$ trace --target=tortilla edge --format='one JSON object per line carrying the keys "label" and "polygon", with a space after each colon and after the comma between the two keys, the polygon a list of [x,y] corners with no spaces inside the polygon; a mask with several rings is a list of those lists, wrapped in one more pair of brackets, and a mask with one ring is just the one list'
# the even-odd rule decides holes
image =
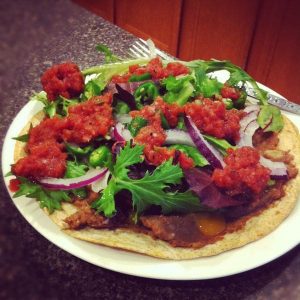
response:
{"label": "tortilla edge", "polygon": [[[243,228],[232,233],[225,234],[223,238],[212,244],[209,244],[199,249],[174,247],[162,240],[154,239],[150,236],[142,233],[138,233],[124,229],[115,229],[117,230],[87,228],[79,230],[75,230],[65,229],[64,218],[76,211],[72,204],[67,203],[63,203],[61,211],[56,211],[49,216],[65,233],[75,238],[101,245],[130,251],[159,258],[176,260],[189,259],[212,256],[240,247],[252,242],[260,239],[275,230],[291,213],[297,201],[297,197],[300,190],[300,155],[296,155],[300,150],[300,136],[298,130],[292,122],[286,117],[284,117],[285,126],[279,136],[280,138],[279,148],[283,149],[287,147],[294,154],[294,162],[299,171],[297,177],[288,182],[285,188],[285,196],[275,202],[270,206],[262,211],[259,215],[253,217],[246,222]],[[24,143],[16,141],[14,156],[15,161],[24,156]],[[22,135],[28,131],[30,123],[38,123],[43,118],[43,114],[38,113],[21,132]]]}

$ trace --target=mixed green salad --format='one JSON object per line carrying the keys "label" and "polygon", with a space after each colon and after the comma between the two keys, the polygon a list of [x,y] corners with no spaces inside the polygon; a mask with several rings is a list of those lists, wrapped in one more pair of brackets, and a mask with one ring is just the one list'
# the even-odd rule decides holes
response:
{"label": "mixed green salad", "polygon": [[[278,132],[283,128],[283,120],[280,111],[267,103],[267,92],[260,88],[254,79],[242,69],[228,61],[209,60],[181,61],[162,61],[158,58],[143,58],[132,60],[123,59],[113,54],[105,45],[98,45],[96,49],[105,55],[104,64],[83,70],[79,74],[57,71],[56,84],[49,99],[49,91],[42,91],[33,95],[29,100],[41,102],[44,106],[45,118],[40,125],[39,140],[36,136],[39,129],[31,128],[27,134],[14,138],[26,145],[27,157],[21,159],[12,166],[12,173],[15,177],[12,187],[15,193],[14,197],[24,196],[37,199],[41,207],[46,208],[50,213],[61,208],[61,202],[71,202],[75,199],[90,199],[93,192],[93,199],[90,203],[92,209],[108,218],[115,216],[119,211],[115,201],[119,195],[127,191],[131,197],[131,202],[128,206],[132,212],[131,217],[137,222],[140,215],[150,210],[164,214],[185,213],[226,208],[246,203],[237,199],[239,195],[253,191],[251,185],[243,181],[238,185],[216,185],[212,175],[215,169],[226,169],[228,162],[223,161],[231,152],[244,147],[253,147],[252,140],[255,131]],[[230,127],[228,116],[237,121],[234,134],[220,133],[214,134],[214,129],[209,129],[209,119],[204,127],[200,124],[205,117],[197,118],[197,108],[201,111],[206,104],[210,108],[218,106],[210,120]],[[283,162],[271,162],[265,159],[257,163],[263,165],[268,169],[265,184],[259,192],[267,188],[276,181],[288,178],[287,169]],[[57,165],[62,166],[53,177],[38,169],[56,168]],[[221,83],[214,71],[227,71],[227,80]],[[256,99],[247,97],[245,86],[250,86],[255,92]],[[53,149],[53,154],[37,149],[37,145]],[[89,138],[81,139],[76,134],[82,131],[84,135],[89,130]],[[66,83],[66,78],[77,75],[73,88],[72,82]],[[53,156],[57,149],[60,159],[52,165]],[[208,200],[212,192],[207,190],[207,185],[214,189],[213,196],[218,199]],[[61,82],[69,85],[64,93],[60,92]],[[231,197],[229,191],[234,189],[238,192]],[[86,127],[81,128],[79,124],[83,119]],[[94,115],[89,123],[87,113]],[[162,140],[154,140],[157,136],[161,136]],[[99,129],[103,124],[104,128],[99,134]],[[80,77],[84,80],[81,88]],[[95,107],[99,107],[98,116]],[[109,110],[108,116],[102,119]]]}

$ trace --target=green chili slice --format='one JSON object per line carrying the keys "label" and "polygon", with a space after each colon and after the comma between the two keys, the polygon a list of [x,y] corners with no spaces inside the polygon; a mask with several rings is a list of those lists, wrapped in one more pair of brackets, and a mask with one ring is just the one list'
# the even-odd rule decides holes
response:
{"label": "green chili slice", "polygon": [[90,154],[89,159],[89,163],[92,167],[96,167],[98,166],[102,167],[106,167],[110,168],[112,165],[112,155],[110,149],[106,146],[101,146],[95,150]]}
{"label": "green chili slice", "polygon": [[145,74],[137,75],[133,75],[129,78],[129,82],[135,82],[142,81],[146,80],[151,79],[151,74],[149,73],[143,73]]}
{"label": "green chili slice", "polygon": [[159,94],[158,88],[156,86],[153,82],[146,82],[138,87],[134,93],[134,96],[138,109],[140,109],[143,107],[142,100],[145,99],[149,98],[151,99],[155,99]]}
{"label": "green chili slice", "polygon": [[207,160],[204,157],[198,150],[197,148],[191,146],[179,144],[177,144],[170,146],[171,149],[175,149],[180,151],[182,152],[192,159],[193,159],[195,166],[199,166],[201,167],[205,166],[209,164]]}
{"label": "green chili slice", "polygon": [[137,135],[141,128],[145,127],[148,123],[149,122],[145,119],[141,117],[137,116],[129,123],[128,128],[128,129],[133,137],[135,137]]}

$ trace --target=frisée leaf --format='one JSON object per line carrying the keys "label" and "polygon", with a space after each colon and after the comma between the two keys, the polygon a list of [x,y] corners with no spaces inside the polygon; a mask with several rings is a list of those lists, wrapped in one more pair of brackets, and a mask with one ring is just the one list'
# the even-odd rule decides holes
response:
{"label": "fris\u00e9e leaf", "polygon": [[52,190],[46,189],[42,187],[38,184],[32,182],[25,178],[21,177],[17,177],[21,183],[18,191],[14,194],[13,199],[21,196],[25,196],[28,198],[33,198],[37,199],[40,203],[40,208],[47,208],[48,212],[51,213],[57,209],[61,209],[61,202],[66,201],[70,201],[71,199],[66,191],[58,190]]}
{"label": "fris\u00e9e leaf", "polygon": [[127,143],[124,149],[121,150],[119,155],[117,156],[116,163],[114,167],[113,174],[115,177],[122,178],[126,178],[129,171],[127,168],[128,167],[132,165],[143,161],[143,158],[142,158],[144,146],[138,145],[132,148],[130,148],[130,143]]}
{"label": "fris\u00e9e leaf", "polygon": [[117,181],[117,183],[121,189],[126,189],[130,191],[132,195],[133,206],[137,214],[138,215],[152,205],[160,206],[164,215],[172,212],[178,212],[185,213],[200,210],[200,205],[199,198],[193,195],[191,191],[188,191],[184,193],[173,193],[164,191],[168,186],[168,184],[173,184],[180,183],[183,173],[181,169],[178,165],[173,165],[171,160],[170,159],[155,169],[151,175],[148,171],[143,178],[136,180],[132,180],[128,178]]}
{"label": "fris\u00e9e leaf", "polygon": [[105,216],[110,217],[116,212],[115,209],[114,195],[118,192],[125,189],[131,192],[132,196],[133,206],[137,216],[152,205],[160,206],[163,213],[180,212],[192,212],[201,210],[201,206],[198,197],[194,195],[190,190],[183,193],[175,192],[166,192],[166,188],[171,184],[176,184],[180,183],[183,176],[182,169],[177,165],[173,165],[171,160],[165,162],[158,167],[151,173],[147,172],[143,178],[139,179],[132,179],[128,177],[129,166],[142,161],[143,146],[136,145],[132,149],[128,142],[124,149],[122,149],[116,161],[115,167],[112,172],[113,176],[108,185],[103,192],[102,197],[95,201],[91,206],[99,212],[103,212]]}
{"label": "fris\u00e9e leaf", "polygon": [[99,212],[103,212],[106,217],[112,217],[115,213],[116,212],[114,196],[117,192],[117,188],[116,184],[115,179],[111,179],[107,186],[103,191],[102,196],[94,202],[93,202],[91,206]]}

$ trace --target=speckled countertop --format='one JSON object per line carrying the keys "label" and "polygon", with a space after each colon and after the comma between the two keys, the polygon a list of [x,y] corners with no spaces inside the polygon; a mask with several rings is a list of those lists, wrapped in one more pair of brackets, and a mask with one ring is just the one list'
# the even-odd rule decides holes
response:
{"label": "speckled countertop", "polygon": [[[221,279],[183,282],[144,279],[117,273],[91,265],[58,248],[35,231],[24,219],[14,206],[7,193],[2,180],[1,182],[0,211],[0,299],[83,299],[90,298],[113,299],[262,299],[300,299],[300,250],[299,246],[275,261],[251,271]],[[96,43],[106,43],[117,53],[123,54],[135,38],[131,35],[68,1],[58,0],[51,1],[17,0],[2,0],[0,4],[0,28],[1,52],[0,61],[1,91],[0,104],[1,119],[0,126],[1,148],[5,134],[14,116],[26,102],[33,90],[40,90],[39,76],[45,68],[55,63],[72,60],[82,68],[100,63],[99,56],[94,49]]]}

